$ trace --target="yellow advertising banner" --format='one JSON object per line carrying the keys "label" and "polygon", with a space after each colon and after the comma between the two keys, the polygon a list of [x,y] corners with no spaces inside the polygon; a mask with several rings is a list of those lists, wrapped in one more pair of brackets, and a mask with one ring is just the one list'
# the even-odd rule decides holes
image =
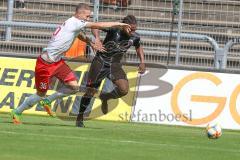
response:
{"label": "yellow advertising banner", "polygon": [[[25,98],[36,92],[35,87],[35,75],[34,71],[36,60],[37,59],[17,58],[1,57],[0,60],[0,112],[9,112],[13,109],[17,107],[23,102]],[[136,67],[128,66],[123,67],[127,75],[129,82],[130,89],[128,94],[120,99],[109,100],[109,110],[108,114],[104,115],[101,110],[101,102],[98,98],[99,93],[103,91],[110,91],[114,87],[110,80],[105,80],[101,85],[96,96],[92,100],[87,110],[86,117],[88,119],[96,119],[116,121],[129,121],[131,113],[134,102],[135,101],[138,72]],[[77,77],[78,77],[80,88],[80,92],[74,95],[61,99],[52,102],[52,110],[56,112],[57,116],[67,118],[72,117],[74,118],[78,112],[81,98],[84,93],[84,90],[86,82],[87,72],[91,64],[79,62],[69,62],[68,65],[74,70]],[[47,115],[45,111],[39,105],[35,105],[35,106],[28,110],[23,112],[27,114]],[[53,79],[51,86],[47,94],[48,95],[52,94],[60,88],[62,84],[56,79]]]}

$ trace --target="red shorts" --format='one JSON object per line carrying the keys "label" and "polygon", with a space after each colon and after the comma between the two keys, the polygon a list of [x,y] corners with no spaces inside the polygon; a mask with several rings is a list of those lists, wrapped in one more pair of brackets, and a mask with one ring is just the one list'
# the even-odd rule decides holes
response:
{"label": "red shorts", "polygon": [[48,90],[51,80],[52,77],[56,77],[57,78],[61,81],[66,83],[67,82],[73,81],[77,80],[76,76],[66,63],[62,60],[50,64],[46,62],[39,56],[37,59],[35,70],[35,81],[36,89],[41,92],[45,92]]}

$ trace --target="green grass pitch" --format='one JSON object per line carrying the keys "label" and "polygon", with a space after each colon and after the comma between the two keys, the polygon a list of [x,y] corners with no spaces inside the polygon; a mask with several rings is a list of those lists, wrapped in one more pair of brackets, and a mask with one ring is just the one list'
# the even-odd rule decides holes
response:
{"label": "green grass pitch", "polygon": [[17,126],[12,125],[8,114],[0,114],[0,160],[71,160],[75,159],[80,160],[163,160],[224,160],[236,160],[240,159],[240,131],[234,131],[224,130],[223,135],[220,139],[214,140],[210,140],[206,137],[204,128],[196,128],[159,125],[140,124],[130,123],[122,123],[102,121],[86,121],[86,128],[75,128],[74,122],[68,122],[55,118],[23,115],[23,121],[25,124]]}

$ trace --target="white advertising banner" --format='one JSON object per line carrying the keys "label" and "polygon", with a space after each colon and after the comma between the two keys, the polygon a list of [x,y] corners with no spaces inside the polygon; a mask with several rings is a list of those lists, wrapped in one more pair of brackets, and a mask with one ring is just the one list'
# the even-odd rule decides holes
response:
{"label": "white advertising banner", "polygon": [[132,122],[139,122],[163,124],[173,125],[196,126],[205,126],[210,123],[219,123],[223,128],[230,129],[240,129],[240,75],[236,74],[191,71],[167,69],[154,69],[150,68],[146,74],[141,77],[139,88],[138,96],[135,107],[132,114]]}

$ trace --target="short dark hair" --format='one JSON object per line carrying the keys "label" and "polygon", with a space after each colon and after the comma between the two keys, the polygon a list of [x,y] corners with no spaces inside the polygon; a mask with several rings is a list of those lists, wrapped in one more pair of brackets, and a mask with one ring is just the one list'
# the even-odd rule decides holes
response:
{"label": "short dark hair", "polygon": [[76,12],[78,12],[80,10],[90,10],[90,8],[88,4],[83,3],[79,3],[76,7]]}
{"label": "short dark hair", "polygon": [[128,24],[137,24],[137,21],[135,16],[131,15],[127,15],[127,16],[123,18],[122,22]]}

